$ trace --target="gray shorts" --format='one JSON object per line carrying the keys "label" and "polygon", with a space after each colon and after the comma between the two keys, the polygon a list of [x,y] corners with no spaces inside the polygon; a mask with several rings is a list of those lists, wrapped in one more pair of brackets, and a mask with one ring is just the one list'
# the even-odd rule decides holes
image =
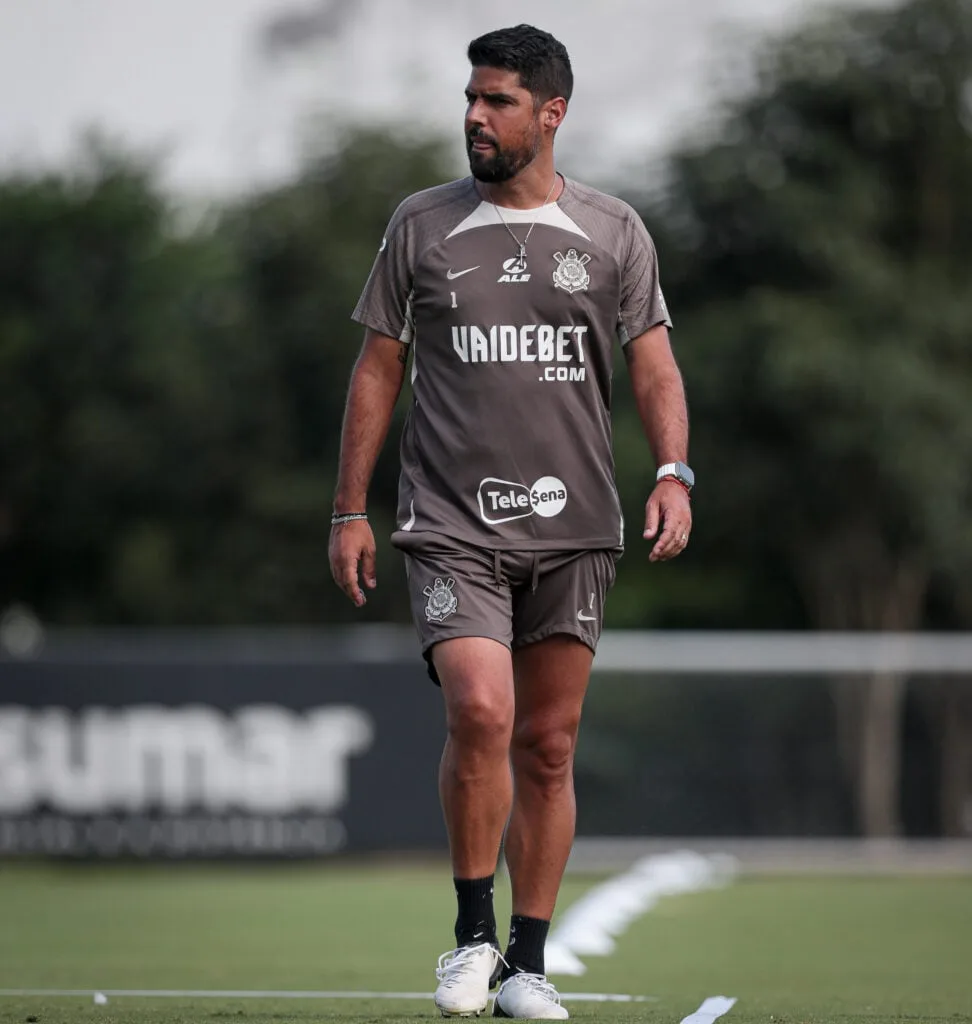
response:
{"label": "gray shorts", "polygon": [[601,632],[605,597],[615,579],[615,553],[610,550],[582,550],[551,552],[494,551],[456,541],[440,534],[394,534],[393,543],[405,552],[406,568],[413,617],[426,658],[432,646],[445,639],[474,636],[489,637],[514,650],[559,633],[575,636],[594,651]]}

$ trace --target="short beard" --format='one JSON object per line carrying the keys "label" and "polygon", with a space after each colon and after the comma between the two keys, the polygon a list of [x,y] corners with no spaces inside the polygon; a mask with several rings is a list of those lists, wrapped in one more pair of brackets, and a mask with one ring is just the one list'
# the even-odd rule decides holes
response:
{"label": "short beard", "polygon": [[541,133],[535,132],[525,145],[511,150],[502,150],[496,144],[493,153],[481,153],[473,150],[472,146],[477,137],[467,137],[466,146],[471,172],[474,178],[483,183],[492,184],[502,183],[513,178],[536,159],[541,147]]}

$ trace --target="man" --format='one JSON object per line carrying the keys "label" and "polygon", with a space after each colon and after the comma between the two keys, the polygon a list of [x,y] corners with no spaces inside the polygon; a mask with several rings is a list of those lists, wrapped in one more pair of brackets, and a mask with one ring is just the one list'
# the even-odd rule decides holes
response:
{"label": "man", "polygon": [[[333,576],[358,607],[375,583],[375,544],[366,516],[366,491],[412,351],[412,404],[404,432],[396,546],[404,551],[413,612],[430,672],[443,689],[448,730],[439,779],[457,897],[456,948],[440,957],[435,1004],[445,1016],[482,1013],[499,974],[494,1015],[515,1018],[564,1019],[569,1015],[545,977],[544,945],[574,833],[573,757],[582,704],[624,530],[613,470],[609,409],[613,343],[620,336],[647,436],[660,470],[646,507],[644,536],[653,541],[651,561],[669,559],[685,548],[691,524],[687,416],[682,382],[668,342],[668,321],[651,240],[636,214],[626,204],[562,177],[554,168],[553,142],[572,93],[572,73],[566,49],[548,33],[524,25],[487,34],[470,44],[465,133],[472,177],[412,195],[395,212],[354,315],[367,334],[352,376],[344,424],[330,548]],[[504,832],[513,910],[507,950],[501,956],[492,901],[493,877]]]}

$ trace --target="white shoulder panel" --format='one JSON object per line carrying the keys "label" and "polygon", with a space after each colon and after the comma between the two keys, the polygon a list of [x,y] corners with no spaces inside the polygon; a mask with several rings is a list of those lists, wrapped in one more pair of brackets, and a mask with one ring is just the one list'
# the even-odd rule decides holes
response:
{"label": "white shoulder panel", "polygon": [[502,221],[498,212],[490,203],[482,202],[477,208],[449,233],[447,239],[463,232],[488,226],[502,225],[503,221],[509,224],[531,224],[536,223],[558,228],[570,232],[590,241],[589,237],[560,207],[557,203],[551,203],[539,208],[522,210],[502,208]]}

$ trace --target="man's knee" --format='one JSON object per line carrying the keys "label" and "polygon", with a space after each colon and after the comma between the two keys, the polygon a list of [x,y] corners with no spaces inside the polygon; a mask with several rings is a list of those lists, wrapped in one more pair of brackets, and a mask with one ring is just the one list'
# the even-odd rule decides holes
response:
{"label": "man's knee", "polygon": [[545,720],[534,721],[528,720],[517,723],[513,734],[512,749],[512,761],[517,775],[524,776],[541,785],[558,785],[571,777],[572,773],[578,725],[576,721]]}
{"label": "man's knee", "polygon": [[514,721],[514,695],[512,679],[512,666],[508,649],[494,641],[483,638],[459,638],[436,645],[433,649],[433,658],[442,686],[446,709],[446,721],[450,740],[464,750],[491,751],[496,748],[508,749]]}
{"label": "man's knee", "polygon": [[480,749],[496,747],[508,748],[513,724],[513,705],[506,694],[479,687],[468,686],[450,694],[447,703],[447,727],[450,738],[462,746]]}

